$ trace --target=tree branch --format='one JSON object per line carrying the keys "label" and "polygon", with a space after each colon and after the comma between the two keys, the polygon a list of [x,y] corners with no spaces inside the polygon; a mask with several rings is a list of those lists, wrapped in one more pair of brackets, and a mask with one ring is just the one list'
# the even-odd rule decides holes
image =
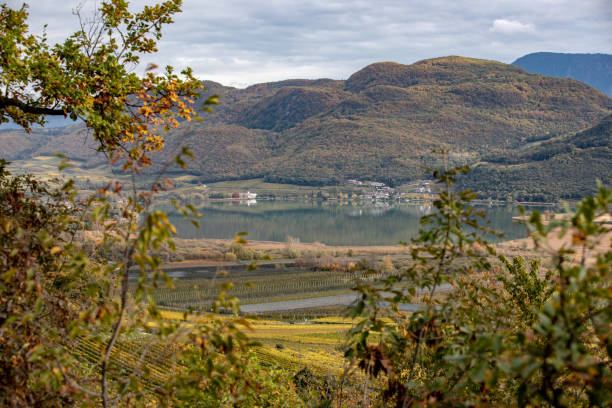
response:
{"label": "tree branch", "polygon": [[66,116],[66,112],[62,109],[57,109],[38,106],[34,106],[16,99],[7,97],[0,95],[0,110],[10,106],[15,107],[21,110],[22,112],[31,114],[42,115]]}

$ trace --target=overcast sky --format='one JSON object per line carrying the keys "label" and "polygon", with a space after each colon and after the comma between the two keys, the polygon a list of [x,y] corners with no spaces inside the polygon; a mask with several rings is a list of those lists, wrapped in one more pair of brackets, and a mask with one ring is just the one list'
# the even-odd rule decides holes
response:
{"label": "overcast sky", "polygon": [[[177,68],[191,66],[199,78],[217,81],[225,85],[242,87],[255,83],[294,78],[328,78],[343,79],[372,62],[393,61],[408,64],[426,58],[453,55],[492,59],[508,63],[525,54],[538,51],[586,53],[612,53],[612,0],[378,0],[368,1],[328,0],[293,1],[289,0],[183,0],[183,13],[175,17],[175,24],[167,27],[157,55],[143,58],[143,63],[170,64]],[[39,33],[46,22],[50,41],[59,41],[76,28],[76,18],[70,11],[81,2],[74,0],[30,0],[30,25],[33,32]],[[134,9],[153,1],[131,1]],[[22,1],[3,1],[13,7],[21,5]],[[97,2],[90,0],[85,2],[85,8],[92,8]]]}

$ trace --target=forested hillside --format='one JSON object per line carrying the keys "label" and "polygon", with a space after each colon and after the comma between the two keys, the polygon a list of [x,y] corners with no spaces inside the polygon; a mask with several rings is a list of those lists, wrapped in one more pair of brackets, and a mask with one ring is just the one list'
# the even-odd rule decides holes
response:
{"label": "forested hillside", "polygon": [[[493,61],[456,57],[444,57],[405,65],[388,62],[369,65],[343,81],[326,79],[314,80],[292,80],[254,85],[244,89],[227,87],[211,82],[204,82],[209,94],[219,94],[221,103],[204,122],[186,124],[168,135],[166,155],[178,146],[188,145],[198,159],[189,165],[188,171],[199,176],[202,182],[259,177],[269,181],[314,185],[336,184],[351,178],[377,180],[394,185],[422,177],[425,168],[435,164],[436,157],[429,152],[434,148],[447,148],[454,164],[474,164],[492,155],[509,158],[518,149],[528,149],[536,142],[557,139],[589,128],[612,112],[612,99],[581,82],[526,73],[522,68]],[[101,160],[84,140],[86,133],[76,128],[68,128],[66,132],[55,130],[35,131],[21,143],[22,136],[11,130],[0,133],[3,155],[11,161],[51,153],[56,146],[68,147],[68,156],[94,165]],[[479,189],[486,192],[487,186],[479,183]],[[541,186],[545,193],[549,193],[547,184]],[[569,166],[572,162],[561,162],[560,166]],[[592,154],[601,154],[599,147]],[[570,195],[580,193],[573,189]]]}
{"label": "forested hillside", "polygon": [[587,194],[593,194],[597,191],[596,179],[608,186],[612,179],[612,114],[597,125],[587,130],[573,135],[544,142],[515,151],[501,151],[490,154],[484,158],[485,162],[479,164],[458,184],[463,188],[469,188],[479,192],[483,195],[501,199],[548,201],[555,201],[562,198],[569,199],[577,199]]}

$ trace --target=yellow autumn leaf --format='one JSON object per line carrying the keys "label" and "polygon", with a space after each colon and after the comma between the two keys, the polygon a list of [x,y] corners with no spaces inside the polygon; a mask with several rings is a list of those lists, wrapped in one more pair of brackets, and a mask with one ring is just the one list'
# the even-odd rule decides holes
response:
{"label": "yellow autumn leaf", "polygon": [[54,255],[62,251],[62,248],[58,246],[55,246],[51,248],[50,252],[53,256]]}

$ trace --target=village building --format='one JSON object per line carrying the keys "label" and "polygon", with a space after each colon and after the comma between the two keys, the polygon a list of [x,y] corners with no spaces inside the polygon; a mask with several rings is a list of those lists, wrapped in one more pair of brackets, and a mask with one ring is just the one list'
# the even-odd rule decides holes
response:
{"label": "village building", "polygon": [[250,193],[248,190],[245,194],[244,192],[238,193],[238,198],[241,200],[252,200],[256,199],[257,195],[256,193]]}

